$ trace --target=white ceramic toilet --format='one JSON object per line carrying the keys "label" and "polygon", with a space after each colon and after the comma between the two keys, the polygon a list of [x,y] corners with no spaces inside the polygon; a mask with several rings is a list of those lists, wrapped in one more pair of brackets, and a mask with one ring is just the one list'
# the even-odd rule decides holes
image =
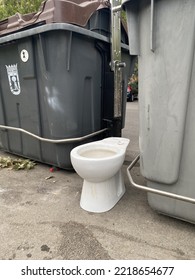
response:
{"label": "white ceramic toilet", "polygon": [[71,160],[73,167],[80,177],[84,179],[81,196],[80,204],[81,208],[90,212],[94,212],[99,213],[107,211],[114,207],[114,205],[118,202],[125,192],[125,187],[122,176],[121,172],[121,168],[123,164],[125,157],[126,149],[129,143],[129,139],[117,137],[110,137],[102,140],[89,143],[78,146],[71,151]]}

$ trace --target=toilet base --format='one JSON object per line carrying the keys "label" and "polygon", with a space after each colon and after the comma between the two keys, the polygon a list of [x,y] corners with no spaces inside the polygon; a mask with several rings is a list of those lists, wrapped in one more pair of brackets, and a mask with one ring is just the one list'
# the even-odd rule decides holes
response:
{"label": "toilet base", "polygon": [[125,187],[122,175],[120,170],[116,175],[105,181],[96,183],[84,180],[83,185],[81,196],[80,205],[83,209],[90,212],[99,213],[105,212],[113,208],[123,195],[124,195],[125,191]]}

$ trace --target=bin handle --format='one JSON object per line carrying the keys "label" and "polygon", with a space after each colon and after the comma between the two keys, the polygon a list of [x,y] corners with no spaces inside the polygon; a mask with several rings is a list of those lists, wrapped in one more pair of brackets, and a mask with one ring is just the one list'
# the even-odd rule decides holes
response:
{"label": "bin handle", "polygon": [[195,204],[195,199],[185,196],[180,195],[173,193],[172,193],[165,191],[158,190],[156,189],[135,183],[130,172],[133,168],[140,158],[140,155],[138,155],[131,163],[128,167],[127,170],[127,174],[130,182],[132,186],[136,188],[144,191],[149,192],[160,195],[175,199],[183,201],[188,202]]}
{"label": "bin handle", "polygon": [[109,130],[109,128],[105,128],[92,133],[86,135],[81,137],[72,138],[60,139],[57,140],[53,139],[44,138],[30,132],[21,128],[12,127],[10,126],[0,125],[0,129],[10,130],[15,131],[21,132],[37,139],[43,142],[47,142],[56,144],[69,143],[79,142],[87,139],[102,133]]}
{"label": "bin handle", "polygon": [[153,53],[154,51],[154,1],[156,0],[151,0],[151,15],[150,30],[151,28],[150,33],[150,48]]}
{"label": "bin handle", "polygon": [[20,23],[24,23],[26,21],[21,17],[23,16],[19,13],[16,13],[16,15],[18,18],[18,22]]}

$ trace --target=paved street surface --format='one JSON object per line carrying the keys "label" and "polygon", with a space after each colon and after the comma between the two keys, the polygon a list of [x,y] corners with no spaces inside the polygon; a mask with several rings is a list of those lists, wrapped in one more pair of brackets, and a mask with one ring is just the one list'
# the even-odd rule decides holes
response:
{"label": "paved street surface", "polygon": [[[97,214],[89,213],[81,209],[79,205],[82,183],[82,179],[75,173],[62,170],[50,173],[48,165],[39,164],[31,171],[15,171],[7,169],[0,169],[0,259],[81,259],[168,259],[195,259],[195,226],[189,223],[158,214],[148,206],[146,194],[131,187],[126,174],[126,170],[129,163],[139,152],[138,145],[138,102],[127,103],[126,125],[122,135],[131,139],[123,168],[126,185],[126,193],[117,205],[111,210],[105,213]],[[144,183],[138,165],[134,171],[134,177],[137,182]],[[0,155],[8,155],[1,151]],[[47,179],[52,174],[53,178]]]}

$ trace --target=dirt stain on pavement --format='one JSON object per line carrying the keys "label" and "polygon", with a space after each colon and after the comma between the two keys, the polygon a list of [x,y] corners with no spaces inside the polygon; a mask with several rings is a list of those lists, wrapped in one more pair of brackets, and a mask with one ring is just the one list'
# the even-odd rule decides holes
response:
{"label": "dirt stain on pavement", "polygon": [[78,259],[76,260],[83,259],[81,260],[87,259],[94,260],[98,259],[99,260],[103,259],[106,260],[111,259],[111,258],[108,253],[93,235],[93,233],[87,228],[84,225],[74,222],[71,222],[71,221],[60,227],[63,236],[61,242],[60,250],[59,254],[61,255],[63,259]]}

